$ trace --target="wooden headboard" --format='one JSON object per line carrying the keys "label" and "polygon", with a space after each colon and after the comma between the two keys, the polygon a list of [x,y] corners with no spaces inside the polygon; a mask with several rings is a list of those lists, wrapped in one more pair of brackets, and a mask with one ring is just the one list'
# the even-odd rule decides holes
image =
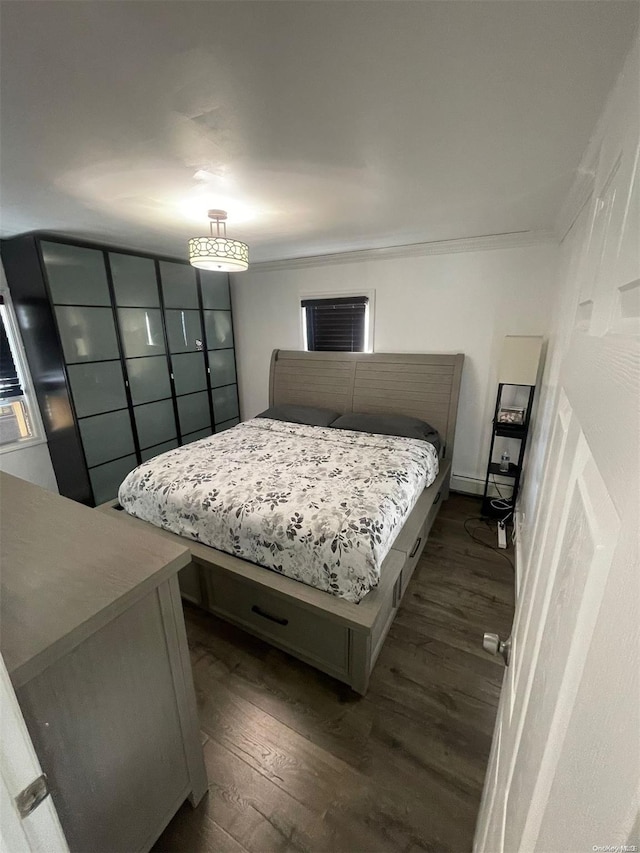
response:
{"label": "wooden headboard", "polygon": [[438,430],[443,441],[447,458],[452,456],[462,369],[464,354],[314,352],[274,350],[271,359],[269,394],[270,405],[289,403],[331,408],[340,412],[383,413],[405,414],[425,420]]}

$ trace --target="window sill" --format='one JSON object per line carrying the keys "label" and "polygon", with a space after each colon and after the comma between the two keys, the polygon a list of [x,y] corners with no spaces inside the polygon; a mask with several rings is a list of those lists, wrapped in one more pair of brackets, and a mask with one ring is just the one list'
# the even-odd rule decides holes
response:
{"label": "window sill", "polygon": [[4,454],[14,452],[48,443],[44,437],[33,437],[33,438],[11,443],[4,445],[0,445],[0,456]]}

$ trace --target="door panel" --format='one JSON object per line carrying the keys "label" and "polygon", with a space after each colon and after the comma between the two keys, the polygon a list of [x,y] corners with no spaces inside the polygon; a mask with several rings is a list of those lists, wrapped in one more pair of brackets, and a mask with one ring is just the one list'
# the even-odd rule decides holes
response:
{"label": "door panel", "polygon": [[513,664],[507,673],[508,693],[511,711],[510,721],[515,711],[516,697],[523,698],[530,688],[525,677],[532,672],[539,649],[540,614],[546,613],[551,596],[550,585],[552,574],[557,564],[558,534],[566,512],[566,489],[575,455],[579,434],[577,423],[567,410],[565,418],[558,414],[556,429],[552,441],[553,470],[546,470],[546,481],[552,485],[547,494],[544,490],[540,498],[549,509],[544,515],[544,522],[534,536],[532,550],[537,559],[533,570],[529,575],[529,582],[523,589],[521,597],[522,604],[514,621],[514,637],[519,648],[519,655],[513,654]]}
{"label": "door panel", "polygon": [[211,423],[208,394],[205,392],[201,392],[180,397],[177,399],[181,434],[185,435],[198,430],[210,429]]}
{"label": "door panel", "polygon": [[41,247],[49,284],[52,302],[59,305],[83,305],[110,306],[110,298],[103,254],[101,251],[66,244],[43,241]]}
{"label": "door panel", "polygon": [[165,308],[198,308],[198,300],[195,270],[189,265],[164,261],[159,264]]}
{"label": "door panel", "polygon": [[[509,790],[506,818],[505,850],[516,850],[527,846],[522,838],[526,817],[529,822],[528,833],[535,836],[540,815],[539,810],[544,807],[553,775],[553,770],[567,725],[566,714],[573,706],[581,673],[620,526],[618,517],[583,436],[580,435],[567,488],[560,528],[554,539],[557,545],[550,573],[549,600],[543,627],[538,626],[540,647],[533,670],[533,678],[529,695],[536,697],[534,702],[517,693],[515,717],[523,720],[522,729],[528,736],[519,738]],[[527,815],[519,806],[523,801],[531,804]]]}
{"label": "door panel", "polygon": [[125,355],[128,358],[158,355],[165,353],[165,348],[160,309],[134,308],[119,308],[118,314]]}
{"label": "door panel", "polygon": [[91,467],[135,452],[130,419],[128,410],[122,410],[80,419],[79,424],[87,465]]}
{"label": "door panel", "polygon": [[115,253],[110,253],[109,257],[113,282],[116,304],[120,306],[141,307],[157,307],[159,303],[158,287],[156,278],[155,265],[153,259]]}
{"label": "door panel", "polygon": [[177,434],[173,403],[170,399],[133,407],[140,447],[142,449],[161,443],[173,440]]}
{"label": "door panel", "polygon": [[132,455],[88,469],[96,505],[103,503],[116,497],[120,485],[128,473],[137,466],[136,455]]}
{"label": "door panel", "polygon": [[167,361],[165,356],[152,356],[140,358],[129,359],[126,361],[132,400],[134,405],[160,400],[171,396],[171,386]]}
{"label": "door panel", "polygon": [[55,309],[65,360],[68,364],[80,362],[119,359],[119,355],[112,309],[104,307],[57,306]]}
{"label": "door panel", "polygon": [[230,301],[228,278],[227,274],[223,273],[217,273],[206,271],[200,271],[200,275],[202,296],[202,304],[205,309],[217,309],[230,310],[231,306]]}
{"label": "door panel", "polygon": [[165,315],[170,353],[176,353],[202,351],[203,347],[200,313],[196,310],[166,310]]}
{"label": "door panel", "polygon": [[238,397],[236,385],[229,385],[224,387],[218,388],[213,391],[213,401],[214,415],[216,423],[220,423],[230,420],[238,415]]}
{"label": "door panel", "polygon": [[224,350],[209,351],[210,379],[210,385],[213,388],[234,383],[236,382],[235,353],[233,349]]}
{"label": "door panel", "polygon": [[187,394],[205,389],[207,385],[207,376],[205,367],[204,358],[202,353],[183,353],[173,355],[172,360],[172,365],[174,377],[175,389],[177,395]]}
{"label": "door panel", "polygon": [[[490,853],[595,849],[595,845],[637,844],[640,765],[640,666],[640,605],[638,521],[640,514],[640,407],[640,298],[640,261],[637,234],[640,193],[637,180],[640,122],[637,82],[640,76],[640,43],[637,39],[579,171],[583,181],[593,176],[593,193],[577,216],[562,248],[564,283],[559,297],[557,322],[540,405],[540,422],[554,426],[539,491],[521,511],[535,520],[531,537],[523,539],[525,574],[516,605],[511,664],[505,679],[493,751],[476,832],[475,850]],[[539,465],[545,447],[532,445],[533,465]]]}
{"label": "door panel", "polygon": [[210,350],[226,348],[231,348],[234,346],[231,316],[230,311],[209,310],[205,310],[204,314],[207,339],[207,345]]}
{"label": "door panel", "polygon": [[127,403],[124,380],[120,361],[106,361],[98,363],[69,365],[67,369],[77,417],[84,417],[126,407]]}

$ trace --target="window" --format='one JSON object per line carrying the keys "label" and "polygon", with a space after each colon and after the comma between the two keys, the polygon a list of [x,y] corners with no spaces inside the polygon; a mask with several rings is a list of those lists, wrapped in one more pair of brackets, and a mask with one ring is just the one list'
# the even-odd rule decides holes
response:
{"label": "window", "polygon": [[25,393],[24,384],[21,377],[18,348],[14,341],[11,319],[4,297],[0,293],[0,448],[4,449],[34,438],[36,434],[33,417]]}
{"label": "window", "polygon": [[369,324],[369,296],[349,296],[341,297],[302,299],[301,306],[304,312],[303,327],[305,338],[305,348],[310,351],[343,351],[360,352],[368,350]]}

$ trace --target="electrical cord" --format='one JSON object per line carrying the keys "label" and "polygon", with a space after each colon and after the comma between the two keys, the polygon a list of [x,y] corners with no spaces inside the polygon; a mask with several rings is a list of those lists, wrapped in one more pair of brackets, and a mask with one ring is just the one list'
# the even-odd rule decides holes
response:
{"label": "electrical cord", "polygon": [[[466,532],[472,540],[494,551],[506,560],[515,572],[514,563],[504,549],[500,549],[492,545],[475,535],[477,530],[484,526],[495,535],[495,530],[492,528],[491,523],[488,519],[481,517],[469,517],[464,522],[464,528]],[[469,529],[468,522],[476,521],[481,522],[472,529]]]}
{"label": "electrical cord", "polygon": [[494,475],[491,482],[498,493],[499,499],[494,498],[490,499],[490,506],[497,511],[506,511],[506,515],[499,520],[505,523],[513,514],[513,503],[512,499],[504,497]]}

